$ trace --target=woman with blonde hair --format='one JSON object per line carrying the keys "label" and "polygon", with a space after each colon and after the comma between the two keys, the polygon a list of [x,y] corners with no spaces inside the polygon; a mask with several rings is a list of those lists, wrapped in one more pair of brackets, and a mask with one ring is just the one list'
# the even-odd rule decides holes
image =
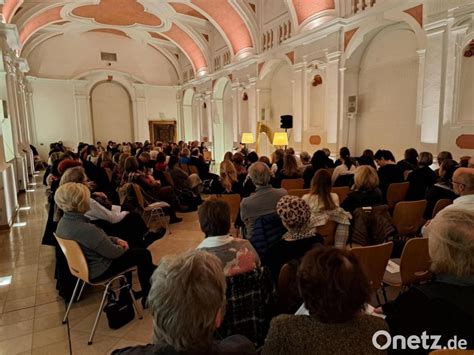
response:
{"label": "woman with blonde hair", "polygon": [[382,193],[378,187],[379,185],[379,179],[376,171],[373,167],[366,165],[356,167],[354,174],[354,183],[352,190],[341,204],[341,207],[345,210],[352,213],[356,209],[360,207],[376,206],[383,203]]}
{"label": "woman with blonde hair", "polygon": [[[85,215],[90,209],[90,192],[87,186],[81,183],[71,183],[62,184],[56,192],[54,199],[57,205],[65,213],[57,225],[56,233],[59,238],[77,241],[80,246],[88,263],[89,278],[92,282],[108,278],[133,266],[137,266],[138,274],[143,294],[142,305],[145,305],[150,286],[149,280],[155,268],[152,262],[151,252],[144,248],[130,248],[127,242],[117,237],[109,236],[101,229],[91,223]],[[131,282],[131,272],[128,276]]]}
{"label": "woman with blonde hair", "polygon": [[223,193],[238,193],[238,181],[237,172],[233,163],[229,160],[223,160],[220,165],[220,181],[223,188]]}
{"label": "woman with blonde hair", "polygon": [[339,206],[339,199],[337,194],[331,192],[331,176],[329,172],[324,169],[320,169],[314,176],[311,183],[310,193],[303,196],[303,200],[307,202],[311,209],[316,211],[319,210],[333,210]]}
{"label": "woman with blonde hair", "polygon": [[283,168],[278,174],[275,181],[274,186],[280,188],[282,179],[294,179],[301,178],[301,175],[298,166],[297,160],[293,154],[285,153],[283,160]]}
{"label": "woman with blonde hair", "polygon": [[449,346],[451,339],[457,338],[460,345],[460,339],[464,339],[464,349],[474,349],[474,343],[474,309],[473,305],[474,293],[474,231],[474,213],[470,211],[452,208],[440,212],[423,231],[428,240],[428,247],[433,277],[431,282],[413,286],[405,292],[398,296],[396,300],[383,305],[382,309],[376,310],[384,313],[392,335],[402,335],[406,336],[423,333],[440,336],[437,345],[441,347]]}

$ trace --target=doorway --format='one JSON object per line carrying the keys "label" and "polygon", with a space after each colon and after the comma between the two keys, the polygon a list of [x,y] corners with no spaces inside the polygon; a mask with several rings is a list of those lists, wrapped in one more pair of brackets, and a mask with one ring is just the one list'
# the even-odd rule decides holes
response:
{"label": "doorway", "polygon": [[151,142],[161,141],[162,142],[176,142],[177,136],[177,129],[176,121],[149,121],[149,126],[150,136]]}

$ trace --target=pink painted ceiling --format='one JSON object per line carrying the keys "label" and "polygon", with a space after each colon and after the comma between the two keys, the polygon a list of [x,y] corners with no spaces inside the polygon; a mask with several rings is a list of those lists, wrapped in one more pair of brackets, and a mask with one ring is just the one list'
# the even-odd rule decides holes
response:
{"label": "pink painted ceiling", "polygon": [[157,16],[145,11],[144,6],[139,3],[135,0],[101,0],[98,5],[89,5],[78,7],[71,12],[76,16],[93,19],[97,22],[102,24],[120,26],[131,26],[137,24],[152,26],[157,26],[161,25],[161,21]]}
{"label": "pink painted ceiling", "polygon": [[252,39],[247,26],[242,18],[232,6],[227,1],[217,0],[192,0],[192,3],[197,6],[210,16],[222,29],[229,40],[234,54],[238,53],[240,50],[253,47]]}
{"label": "pink painted ceiling", "polygon": [[16,9],[23,3],[23,0],[6,0],[3,6],[2,7],[1,11],[6,22],[9,23],[11,22],[12,18],[15,13]]}
{"label": "pink painted ceiling", "polygon": [[207,18],[194,9],[187,5],[182,3],[170,3],[170,6],[173,7],[176,12],[181,14],[190,16],[202,19],[207,20]]}
{"label": "pink painted ceiling", "polygon": [[167,37],[177,44],[188,56],[192,63],[196,71],[196,72],[200,70],[208,67],[206,59],[203,52],[200,48],[188,34],[175,24],[173,24],[169,30],[162,33]]}
{"label": "pink painted ceiling", "polygon": [[55,7],[45,11],[35,16],[29,21],[24,26],[20,33],[20,41],[23,45],[29,37],[35,32],[45,26],[54,23],[61,22],[62,20],[60,13],[63,6]]}
{"label": "pink painted ceiling", "polygon": [[99,29],[94,29],[86,32],[101,33],[103,33],[115,35],[124,37],[131,38],[124,32],[119,30],[106,28],[97,28]]}
{"label": "pink painted ceiling", "polygon": [[293,6],[297,16],[298,24],[302,24],[305,20],[313,15],[323,11],[335,8],[335,0],[293,0]]}

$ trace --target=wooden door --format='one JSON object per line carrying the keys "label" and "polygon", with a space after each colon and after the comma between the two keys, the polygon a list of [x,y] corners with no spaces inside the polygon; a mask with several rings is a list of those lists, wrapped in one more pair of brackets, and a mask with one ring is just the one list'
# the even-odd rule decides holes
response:
{"label": "wooden door", "polygon": [[176,142],[177,136],[176,121],[149,121],[149,126],[150,136],[151,142],[159,141],[164,142]]}

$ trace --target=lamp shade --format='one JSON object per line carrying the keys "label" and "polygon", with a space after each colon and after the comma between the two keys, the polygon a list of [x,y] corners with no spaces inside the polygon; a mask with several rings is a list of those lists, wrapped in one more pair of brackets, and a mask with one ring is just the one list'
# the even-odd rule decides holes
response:
{"label": "lamp shade", "polygon": [[288,145],[288,136],[286,132],[275,132],[273,140],[273,145],[276,146],[283,146]]}
{"label": "lamp shade", "polygon": [[255,142],[255,140],[253,134],[254,133],[243,133],[242,136],[241,143],[246,144],[251,144]]}

